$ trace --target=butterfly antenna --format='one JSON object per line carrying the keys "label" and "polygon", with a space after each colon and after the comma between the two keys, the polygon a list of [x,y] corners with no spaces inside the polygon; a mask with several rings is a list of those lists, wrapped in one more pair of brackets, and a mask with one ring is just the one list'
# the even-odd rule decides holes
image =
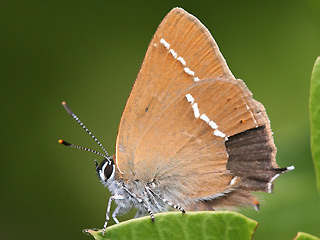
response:
{"label": "butterfly antenna", "polygon": [[106,159],[109,159],[109,157],[101,153],[91,149],[75,145],[67,142],[61,139],[58,142],[61,144],[66,145],[64,146],[76,148],[81,150],[85,150],[86,151],[91,152],[100,156],[101,156]]}
{"label": "butterfly antenna", "polygon": [[[104,157],[109,161],[111,161],[108,153],[102,145],[98,140],[88,129],[79,119],[72,111],[68,105],[63,100],[62,104],[65,109],[72,118],[76,120],[78,123],[94,140],[101,148],[104,151],[105,155],[102,154],[96,151],[82,147],[77,146],[66,142],[62,140],[59,140],[59,143],[63,144],[67,146],[74,147],[80,149],[81,149],[95,153]],[[61,141],[63,142],[60,142]]]}

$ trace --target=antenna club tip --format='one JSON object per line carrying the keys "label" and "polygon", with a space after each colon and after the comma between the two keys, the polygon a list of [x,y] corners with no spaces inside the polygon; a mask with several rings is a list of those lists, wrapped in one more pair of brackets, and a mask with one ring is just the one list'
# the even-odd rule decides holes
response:
{"label": "antenna club tip", "polygon": [[65,109],[68,113],[69,115],[73,115],[73,113],[70,108],[66,103],[67,102],[63,101],[62,104]]}
{"label": "antenna club tip", "polygon": [[258,200],[257,199],[253,199],[254,209],[259,212],[260,210],[260,205]]}
{"label": "antenna club tip", "polygon": [[61,145],[62,144],[66,146],[71,146],[73,145],[61,139],[58,141]]}
{"label": "antenna club tip", "polygon": [[256,199],[254,199],[253,202],[254,205],[259,205],[259,201]]}

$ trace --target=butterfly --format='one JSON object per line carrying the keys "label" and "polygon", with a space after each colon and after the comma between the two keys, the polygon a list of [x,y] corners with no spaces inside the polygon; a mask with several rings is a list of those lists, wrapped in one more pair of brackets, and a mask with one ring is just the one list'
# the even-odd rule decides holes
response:
{"label": "butterfly", "polygon": [[105,158],[99,165],[96,161],[96,170],[101,183],[109,189],[112,195],[109,199],[104,227],[106,229],[110,216],[111,201],[115,201],[117,206],[112,215],[113,220],[118,223],[117,215],[126,213],[132,208],[138,209],[136,217],[149,215],[154,222],[154,213],[175,209],[181,212],[203,210],[228,209],[240,206],[252,206],[259,210],[259,202],[252,195],[252,191],[272,192],[273,182],[280,174],[294,169],[294,167],[279,168],[275,161],[276,152],[269,119],[262,104],[253,99],[252,94],[242,80],[235,78],[229,69],[215,41],[205,26],[195,17],[180,8],[174,8],[164,18],[152,39],[138,75],[126,104],[120,123],[116,143],[115,155],[110,156],[102,145],[82,123],[65,102],[62,103],[68,113],[87,131],[103,150],[103,154],[90,149],[81,147],[59,140],[64,145],[93,152]]}

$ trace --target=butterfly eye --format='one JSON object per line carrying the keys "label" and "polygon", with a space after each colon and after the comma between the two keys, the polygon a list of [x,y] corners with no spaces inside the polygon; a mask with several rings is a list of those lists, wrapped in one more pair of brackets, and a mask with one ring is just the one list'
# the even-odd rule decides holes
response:
{"label": "butterfly eye", "polygon": [[107,181],[112,175],[113,177],[114,173],[115,168],[113,162],[106,160],[104,160],[97,169],[97,172],[102,181]]}

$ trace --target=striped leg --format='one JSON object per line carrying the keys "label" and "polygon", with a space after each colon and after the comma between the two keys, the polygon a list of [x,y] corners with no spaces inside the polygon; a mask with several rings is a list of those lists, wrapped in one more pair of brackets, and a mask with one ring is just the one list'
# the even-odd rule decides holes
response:
{"label": "striped leg", "polygon": [[152,194],[152,195],[157,197],[165,203],[169,205],[169,206],[182,212],[183,213],[185,213],[185,210],[179,206],[177,205],[175,205],[170,202],[164,198],[160,195],[156,193],[147,185],[145,185],[145,189]]}
{"label": "striped leg", "polygon": [[116,224],[120,223],[119,222],[119,221],[116,217],[120,209],[120,208],[118,205],[114,211],[113,210],[112,217]]}
{"label": "striped leg", "polygon": [[[110,212],[111,206],[112,201],[115,200],[120,200],[125,198],[121,195],[117,195],[119,196],[111,196],[109,199],[107,209],[106,216],[106,220],[103,227],[103,235],[104,235],[109,219]],[[112,214],[113,219],[115,219],[114,213],[113,216]],[[119,223],[119,220],[118,222],[116,221],[117,219],[115,220],[116,222],[117,223]]]}
{"label": "striped leg", "polygon": [[148,203],[154,204],[158,210],[159,211],[161,211],[162,208],[158,202],[155,198],[155,195],[151,193],[151,191],[145,187],[145,191],[148,197]]}
{"label": "striped leg", "polygon": [[140,203],[148,212],[151,218],[152,222],[156,221],[155,220],[155,218],[153,212],[151,210],[143,200],[134,193],[133,193],[124,185],[122,185],[122,187],[129,195]]}

